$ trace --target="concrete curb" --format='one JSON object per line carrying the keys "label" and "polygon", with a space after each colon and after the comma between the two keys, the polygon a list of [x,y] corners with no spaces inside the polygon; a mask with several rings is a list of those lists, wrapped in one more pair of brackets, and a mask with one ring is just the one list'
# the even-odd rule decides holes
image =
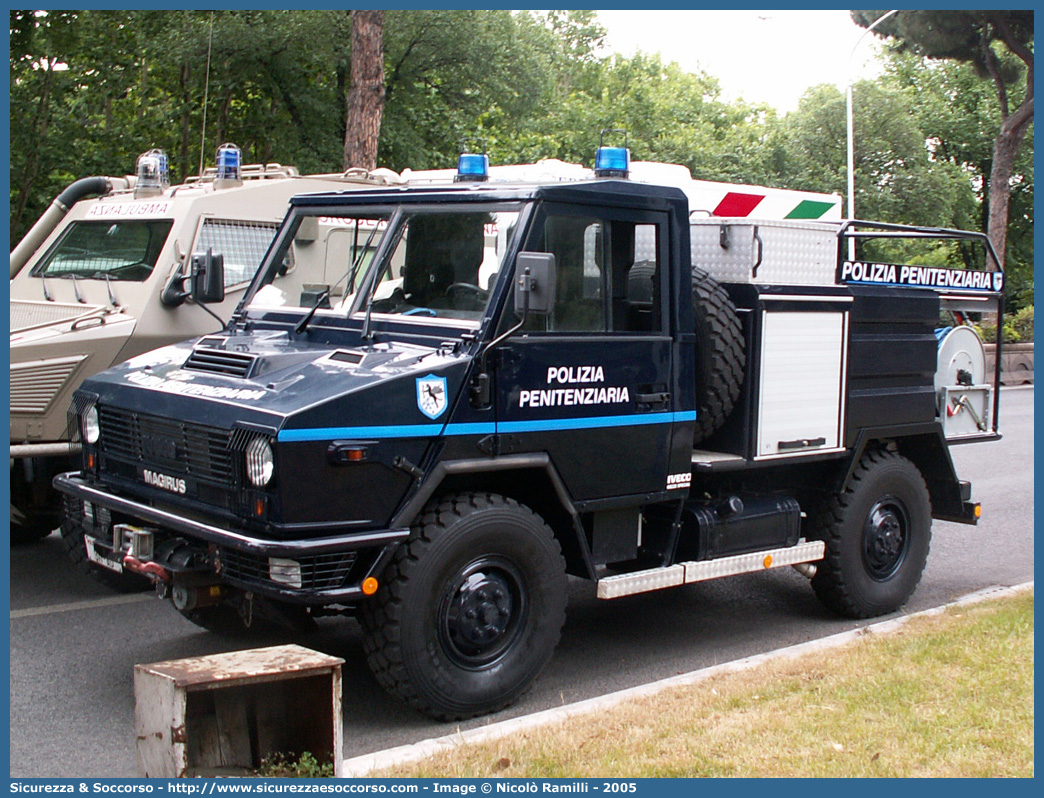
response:
{"label": "concrete curb", "polygon": [[461,746],[483,743],[574,717],[608,709],[633,698],[654,695],[673,687],[691,685],[721,674],[747,670],[770,661],[796,658],[811,652],[835,649],[871,634],[887,634],[901,627],[911,619],[938,615],[950,608],[975,604],[989,599],[1012,596],[1033,589],[1034,582],[1030,581],[1013,587],[996,586],[977,591],[939,607],[883,621],[808,642],[721,664],[525,716],[494,723],[482,727],[368,754],[344,760],[342,773],[347,777],[359,777],[384,768],[418,761],[440,752]]}

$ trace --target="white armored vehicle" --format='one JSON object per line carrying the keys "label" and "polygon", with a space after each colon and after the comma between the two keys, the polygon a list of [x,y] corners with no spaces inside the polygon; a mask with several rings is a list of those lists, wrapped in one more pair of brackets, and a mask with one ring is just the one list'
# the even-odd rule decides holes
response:
{"label": "white armored vehicle", "polygon": [[[57,198],[11,254],[10,359],[12,540],[21,541],[41,538],[58,526],[58,503],[50,482],[55,473],[68,469],[77,450],[68,433],[67,413],[74,390],[88,377],[126,359],[167,344],[222,329],[267,250],[293,194],[334,190],[340,185],[398,180],[391,171],[302,176],[295,168],[276,164],[241,165],[239,149],[225,144],[218,151],[218,166],[180,185],[169,186],[166,156],[157,149],[140,156],[134,177],[88,177],[74,182]],[[187,299],[192,257],[209,252],[224,256],[223,301],[206,308]]]}

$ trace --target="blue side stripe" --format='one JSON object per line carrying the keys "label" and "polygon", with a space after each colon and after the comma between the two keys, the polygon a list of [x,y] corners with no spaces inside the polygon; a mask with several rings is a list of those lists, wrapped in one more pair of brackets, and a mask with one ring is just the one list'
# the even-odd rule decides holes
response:
{"label": "blue side stripe", "polygon": [[283,442],[325,441],[340,438],[409,438],[436,437],[442,434],[453,436],[562,430],[592,429],[686,422],[696,420],[695,410],[675,413],[669,412],[635,415],[591,417],[564,419],[552,419],[501,423],[496,425],[488,422],[480,423],[401,425],[313,428],[282,430],[277,438]]}
{"label": "blue side stripe", "polygon": [[554,431],[622,427],[674,423],[695,420],[696,414],[692,411],[678,413],[666,412],[637,415],[590,417],[509,422],[497,423],[497,433],[520,433],[540,431]]}
{"label": "blue side stripe", "polygon": [[281,441],[291,442],[329,440],[340,438],[401,438],[436,437],[442,432],[444,424],[425,424],[417,425],[367,426],[349,427],[315,428],[284,430],[279,433],[278,438]]}

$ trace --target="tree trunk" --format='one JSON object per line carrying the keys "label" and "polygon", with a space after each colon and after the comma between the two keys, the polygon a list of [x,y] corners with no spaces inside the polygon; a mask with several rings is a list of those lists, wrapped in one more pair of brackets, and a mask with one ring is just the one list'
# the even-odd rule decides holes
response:
{"label": "tree trunk", "polygon": [[999,133],[994,142],[992,166],[989,181],[989,212],[987,234],[996,251],[1000,262],[997,266],[1003,271],[1009,220],[1010,188],[1009,184],[1012,174],[1015,157],[1033,119],[1033,98],[1027,101],[1012,115],[1004,120]]}
{"label": "tree trunk", "polygon": [[384,12],[371,10],[352,10],[351,15],[351,64],[350,83],[347,100],[346,130],[343,156],[343,168],[360,167],[369,170],[376,168],[377,150],[385,97],[383,51],[383,26]]}
{"label": "tree trunk", "polygon": [[22,226],[32,189],[38,177],[41,156],[40,151],[45,141],[51,115],[51,86],[54,72],[53,67],[56,59],[50,59],[43,75],[42,86],[33,121],[34,137],[33,135],[34,146],[27,156],[21,173],[15,211],[10,228],[21,233],[27,232],[31,225],[27,222]]}

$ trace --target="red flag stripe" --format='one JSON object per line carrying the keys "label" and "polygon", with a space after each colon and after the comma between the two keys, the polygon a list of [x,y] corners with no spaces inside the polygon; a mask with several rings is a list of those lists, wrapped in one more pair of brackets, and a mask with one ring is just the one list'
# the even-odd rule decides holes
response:
{"label": "red flag stripe", "polygon": [[728,192],[712,213],[717,216],[747,217],[760,202],[764,199],[764,195],[758,195],[735,192]]}

